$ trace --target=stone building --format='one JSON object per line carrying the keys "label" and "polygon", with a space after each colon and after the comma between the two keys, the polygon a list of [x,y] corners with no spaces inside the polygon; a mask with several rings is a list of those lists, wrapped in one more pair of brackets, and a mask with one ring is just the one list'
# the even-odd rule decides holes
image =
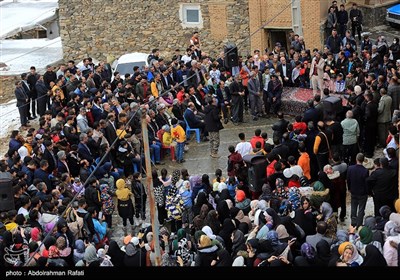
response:
{"label": "stone building", "polygon": [[[251,48],[263,50],[267,48],[271,51],[276,42],[280,42],[283,46],[288,47],[288,37],[291,30],[298,34],[303,36],[306,44],[306,48],[311,49],[316,48],[321,49],[324,44],[324,30],[328,9],[332,4],[332,0],[294,0],[290,1],[274,0],[248,0],[249,6],[249,24],[250,34],[255,34],[251,38]],[[367,25],[371,26],[384,24],[384,16],[387,6],[398,1],[388,0],[354,0],[350,1],[342,0],[337,0],[337,5],[344,3],[346,10],[350,10],[353,3],[357,3],[360,8],[366,16],[364,21],[368,21]],[[257,33],[256,31],[262,26],[261,30]],[[377,22],[370,22],[375,18]]]}
{"label": "stone building", "polygon": [[[59,12],[61,36],[63,44],[64,58],[79,60],[86,56],[102,59],[109,57],[116,57],[129,52],[144,52],[149,53],[152,48],[158,47],[166,57],[171,57],[174,51],[178,47],[184,52],[194,31],[199,31],[202,42],[202,50],[215,57],[222,49],[227,41],[236,43],[240,54],[247,55],[255,49],[263,50],[267,48],[271,50],[275,43],[279,41],[286,47],[289,30],[293,30],[297,33],[304,36],[307,48],[321,48],[323,44],[324,25],[331,0],[187,0],[183,2],[170,0],[135,1],[129,0],[59,0]],[[379,6],[384,6],[397,1],[389,0],[356,0],[350,1],[338,0],[338,5],[346,1],[346,9],[350,8],[353,2],[357,2],[361,7],[373,10]]]}
{"label": "stone building", "polygon": [[59,0],[60,27],[64,53],[64,57],[78,60],[89,55],[96,58],[104,59],[108,56],[116,57],[129,52],[142,52],[149,53],[152,48],[159,47],[169,58],[177,47],[184,52],[194,31],[199,31],[203,50],[215,56],[222,50],[225,43],[229,40],[239,45],[241,50],[250,50],[249,31],[248,0],[229,1],[225,0],[187,0],[183,3],[171,0],[142,1],[122,0]]}

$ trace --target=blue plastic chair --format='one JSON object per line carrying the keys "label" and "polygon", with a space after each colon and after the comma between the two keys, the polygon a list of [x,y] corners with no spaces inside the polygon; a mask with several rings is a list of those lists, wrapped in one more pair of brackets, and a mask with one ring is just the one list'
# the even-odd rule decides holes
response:
{"label": "blue plastic chair", "polygon": [[195,132],[196,134],[196,142],[199,143],[200,143],[200,129],[198,128],[190,128],[190,127],[186,119],[187,118],[184,118],[186,125],[186,137],[189,138],[191,133],[191,132]]}

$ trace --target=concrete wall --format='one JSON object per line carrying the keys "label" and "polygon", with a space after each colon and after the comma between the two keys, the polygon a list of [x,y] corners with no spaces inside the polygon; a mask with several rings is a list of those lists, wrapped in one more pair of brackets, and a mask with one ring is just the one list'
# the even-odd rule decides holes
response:
{"label": "concrete wall", "polygon": [[[220,52],[227,41],[231,41],[240,44],[239,51],[247,50],[250,45],[247,39],[249,35],[248,10],[247,0],[228,1],[218,0],[188,0],[184,2],[171,1],[167,0],[147,1],[115,0],[102,1],[98,0],[59,0],[60,27],[65,59],[80,60],[84,57],[89,56],[99,59],[104,59],[108,56],[117,57],[125,53],[134,52],[143,52],[150,53],[151,49],[156,47],[160,48],[162,55],[168,58],[172,57],[174,50],[178,48],[185,50],[189,43],[190,38],[195,30],[199,31],[202,44],[202,50],[214,56]],[[203,29],[183,28],[179,16],[179,8],[182,3],[191,3],[200,4],[203,21]]]}

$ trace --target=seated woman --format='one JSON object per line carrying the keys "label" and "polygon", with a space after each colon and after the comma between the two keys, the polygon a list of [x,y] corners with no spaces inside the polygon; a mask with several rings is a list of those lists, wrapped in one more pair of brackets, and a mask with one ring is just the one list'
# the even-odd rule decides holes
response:
{"label": "seated woman", "polygon": [[336,266],[354,267],[359,266],[363,263],[363,258],[359,255],[355,245],[349,242],[345,242],[340,245],[338,249],[340,256],[336,264]]}
{"label": "seated woman", "polygon": [[313,190],[311,195],[310,198],[311,205],[317,209],[319,209],[322,203],[326,201],[329,201],[330,197],[330,193],[328,187],[327,189],[321,181],[315,181],[312,185]]}

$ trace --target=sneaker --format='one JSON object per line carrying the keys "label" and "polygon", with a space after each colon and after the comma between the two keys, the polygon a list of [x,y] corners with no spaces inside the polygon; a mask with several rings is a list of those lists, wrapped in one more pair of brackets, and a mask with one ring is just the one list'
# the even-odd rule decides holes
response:
{"label": "sneaker", "polygon": [[255,122],[256,120],[257,122],[258,118],[257,116],[253,116],[252,118]]}
{"label": "sneaker", "polygon": [[209,155],[214,158],[220,158],[220,155],[216,154],[211,153],[213,154]]}

